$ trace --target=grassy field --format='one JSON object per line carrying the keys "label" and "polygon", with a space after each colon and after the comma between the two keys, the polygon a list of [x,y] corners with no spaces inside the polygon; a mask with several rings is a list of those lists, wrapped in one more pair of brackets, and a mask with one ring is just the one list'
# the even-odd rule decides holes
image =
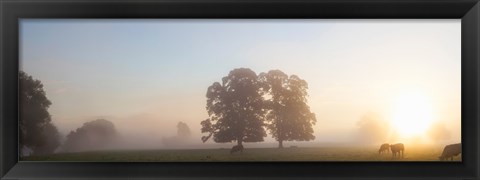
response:
{"label": "grassy field", "polygon": [[[377,147],[365,147],[361,148],[343,147],[300,147],[296,148],[286,148],[282,149],[274,148],[246,148],[243,153],[230,154],[229,149],[217,148],[219,149],[193,149],[171,150],[133,150],[111,151],[98,151],[74,153],[62,153],[45,156],[32,156],[20,158],[24,161],[74,161],[117,162],[176,162],[181,161],[186,162],[209,161],[438,161],[438,157],[441,154],[442,148],[435,147],[427,147],[412,149],[406,149],[404,158],[392,158],[391,153],[379,155]],[[454,161],[461,161],[461,155],[454,158]]]}

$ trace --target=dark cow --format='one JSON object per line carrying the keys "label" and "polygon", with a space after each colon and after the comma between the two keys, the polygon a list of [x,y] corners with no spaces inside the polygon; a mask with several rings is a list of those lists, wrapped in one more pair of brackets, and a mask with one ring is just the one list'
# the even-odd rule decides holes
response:
{"label": "dark cow", "polygon": [[443,161],[444,160],[448,160],[449,157],[451,161],[453,161],[453,157],[458,155],[462,153],[462,148],[461,143],[456,143],[458,144],[452,144],[445,146],[442,154],[439,158],[439,160]]}
{"label": "dark cow", "polygon": [[387,143],[385,143],[381,145],[379,151],[378,149],[379,154],[384,153],[382,152],[387,152],[388,153],[390,145]]}
{"label": "dark cow", "polygon": [[401,152],[401,155],[402,159],[404,156],[404,144],[400,143],[399,143],[391,145],[390,144],[390,148],[392,152],[392,158],[397,157],[397,152],[398,154],[399,157]]}
{"label": "dark cow", "polygon": [[230,154],[232,154],[239,151],[243,153],[243,149],[244,149],[243,145],[237,145],[233,146],[230,152]]}

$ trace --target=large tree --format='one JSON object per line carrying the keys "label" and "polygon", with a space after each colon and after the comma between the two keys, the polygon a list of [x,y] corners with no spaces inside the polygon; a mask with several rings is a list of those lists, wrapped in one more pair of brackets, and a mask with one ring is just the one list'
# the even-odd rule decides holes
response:
{"label": "large tree", "polygon": [[262,142],[266,136],[264,125],[264,110],[263,106],[264,102],[262,91],[262,85],[259,81],[255,72],[247,68],[239,68],[231,71],[227,76],[222,78],[222,82],[215,82],[208,88],[206,96],[207,98],[207,104],[206,108],[209,114],[209,118],[201,122],[202,127],[201,129],[202,133],[208,133],[208,135],[202,137],[203,142],[207,141],[213,134],[213,141],[222,143],[236,141],[239,146],[244,142]]}
{"label": "large tree", "polygon": [[268,121],[267,127],[272,135],[279,143],[279,148],[283,148],[283,141],[307,141],[315,139],[312,126],[316,123],[316,119],[315,114],[311,112],[309,106],[308,106],[306,97],[308,96],[307,91],[308,85],[306,81],[295,75],[288,76],[288,75],[279,70],[272,70],[267,73],[261,73],[259,76],[259,80],[267,87],[263,89],[270,98],[265,104],[265,109],[268,111],[266,117],[267,123]]}
{"label": "large tree", "polygon": [[34,154],[46,154],[53,153],[60,143],[59,133],[56,127],[51,123],[51,116],[48,111],[48,109],[51,103],[46,96],[41,80],[34,79],[29,75],[24,72],[20,71],[19,76],[19,104],[20,102],[19,114],[20,146],[22,151],[26,148],[31,149]]}

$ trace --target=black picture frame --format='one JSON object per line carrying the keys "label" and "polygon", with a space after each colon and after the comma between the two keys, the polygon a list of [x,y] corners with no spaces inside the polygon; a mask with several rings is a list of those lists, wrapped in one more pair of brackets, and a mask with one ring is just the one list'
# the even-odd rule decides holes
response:
{"label": "black picture frame", "polygon": [[[118,179],[124,178],[133,179],[153,178],[164,179],[172,178],[193,179],[266,179],[410,179],[479,179],[480,146],[479,139],[479,81],[480,5],[478,0],[296,0],[139,0],[113,1],[99,0],[40,0],[36,1],[24,0],[0,0],[1,34],[0,91],[0,179],[103,179],[107,178]],[[19,22],[21,18],[195,18],[215,18],[228,19],[235,18],[256,19],[260,18],[279,19],[306,19],[317,18],[342,19],[461,19],[461,62],[462,124],[463,162],[240,162],[201,162],[195,163],[167,162],[163,163],[81,162],[18,162],[18,96]]]}

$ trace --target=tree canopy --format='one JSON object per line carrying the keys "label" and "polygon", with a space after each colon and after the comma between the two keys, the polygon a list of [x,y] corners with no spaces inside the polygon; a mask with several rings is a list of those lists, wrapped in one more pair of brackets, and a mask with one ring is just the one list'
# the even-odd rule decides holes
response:
{"label": "tree canopy", "polygon": [[177,125],[177,136],[181,138],[189,138],[191,135],[191,131],[187,124],[183,122],[179,122]]}
{"label": "tree canopy", "polygon": [[48,99],[44,90],[42,82],[25,73],[25,72],[20,71],[19,76],[19,102],[20,106],[19,111],[19,125],[20,145],[21,149],[27,148],[32,150],[34,154],[48,154],[53,153],[60,144],[60,139],[58,130],[52,123],[51,116],[48,110],[49,106],[52,104]]}
{"label": "tree canopy", "polygon": [[272,137],[279,141],[279,148],[283,147],[283,141],[308,141],[314,139],[313,130],[313,126],[316,122],[315,114],[311,112],[307,102],[307,93],[308,85],[306,81],[295,75],[288,76],[288,75],[279,70],[272,70],[267,73],[261,73],[257,76],[252,70],[245,68],[239,68],[231,71],[228,76],[222,78],[222,82],[215,82],[207,89],[207,111],[210,117],[201,122],[202,127],[201,132],[210,134],[201,138],[205,143],[212,135],[215,142],[226,142],[237,141],[239,146],[243,142],[261,142],[266,135],[265,128],[272,134]]}
{"label": "tree canopy", "polygon": [[163,145],[171,147],[185,145],[190,143],[191,137],[191,131],[188,125],[184,122],[181,122],[181,121],[177,123],[177,134],[174,136],[166,137],[162,137],[162,143]]}
{"label": "tree canopy", "polygon": [[259,75],[259,79],[265,86],[264,90],[271,98],[267,100],[264,107],[267,111],[266,118],[267,122],[268,122],[266,126],[272,135],[279,143],[279,148],[283,148],[283,141],[304,141],[313,140],[314,138],[312,125],[316,124],[316,119],[315,114],[311,112],[306,100],[308,85],[306,81],[295,75],[288,76],[288,75],[279,70],[272,70],[267,73],[262,73]]}
{"label": "tree canopy", "polygon": [[262,142],[266,136],[264,125],[264,100],[262,92],[262,85],[258,80],[257,74],[253,71],[247,68],[239,68],[231,71],[227,76],[223,77],[221,82],[215,82],[208,88],[206,93],[207,101],[206,107],[209,118],[201,122],[202,127],[201,130],[202,133],[209,133],[209,135],[202,137],[203,142],[207,141],[213,134],[213,140],[220,143],[236,141],[238,145],[242,145],[242,142]]}
{"label": "tree canopy", "polygon": [[78,128],[74,131],[71,131],[67,136],[67,138],[63,146],[63,150],[67,152],[73,152],[82,151],[94,148],[99,148],[106,145],[113,140],[117,135],[115,127],[113,123],[107,120],[103,119],[99,119],[84,123],[82,127]]}

